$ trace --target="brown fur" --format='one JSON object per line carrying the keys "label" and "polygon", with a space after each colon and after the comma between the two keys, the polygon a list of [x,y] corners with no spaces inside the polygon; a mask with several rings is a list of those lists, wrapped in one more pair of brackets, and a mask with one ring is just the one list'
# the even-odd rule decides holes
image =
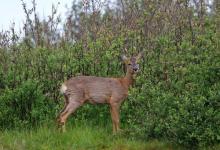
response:
{"label": "brown fur", "polygon": [[121,104],[127,96],[129,87],[133,82],[133,77],[134,73],[138,70],[138,66],[136,63],[136,58],[134,62],[134,58],[130,59],[124,58],[124,61],[126,65],[127,71],[125,76],[121,78],[110,78],[90,76],[80,76],[74,77],[64,82],[62,86],[61,90],[65,97],[66,102],[63,111],[59,114],[58,121],[63,127],[63,130],[65,130],[65,124],[66,120],[70,114],[72,114],[77,108],[81,106],[85,103],[88,102],[94,104],[103,104],[105,103],[110,105],[110,108],[113,126],[113,132],[120,130],[119,127],[119,109]]}

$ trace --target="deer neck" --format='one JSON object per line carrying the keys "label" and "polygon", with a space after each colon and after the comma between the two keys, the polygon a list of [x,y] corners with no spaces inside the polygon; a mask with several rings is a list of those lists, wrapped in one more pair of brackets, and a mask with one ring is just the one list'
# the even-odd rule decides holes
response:
{"label": "deer neck", "polygon": [[128,90],[128,89],[133,83],[134,79],[133,78],[133,74],[128,71],[127,70],[125,77],[122,78],[123,83],[124,87]]}

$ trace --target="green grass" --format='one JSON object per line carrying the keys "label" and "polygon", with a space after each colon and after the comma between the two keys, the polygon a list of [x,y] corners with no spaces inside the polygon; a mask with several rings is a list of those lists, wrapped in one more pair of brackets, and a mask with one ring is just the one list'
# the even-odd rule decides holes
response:
{"label": "green grass", "polygon": [[38,129],[30,130],[20,130],[4,131],[0,132],[0,150],[162,150],[171,150],[176,148],[165,142],[153,141],[148,141],[148,142],[137,140],[133,140],[125,135],[121,134],[113,135],[108,127],[89,127],[85,125],[81,125],[79,126],[77,125],[73,127],[68,127],[66,133],[61,133],[54,127],[39,127]]}
{"label": "green grass", "polygon": [[[173,150],[184,149],[183,147],[177,146],[170,143],[156,140],[145,141],[141,140],[134,140],[135,138],[130,137],[124,133],[113,135],[110,127],[96,127],[88,125],[84,125],[80,124],[81,125],[67,126],[67,132],[61,133],[53,126],[42,126],[37,129],[27,130],[29,129],[16,130],[4,131],[0,131],[0,150]],[[201,148],[201,150],[216,150],[220,149],[220,144],[215,146],[206,148]]]}

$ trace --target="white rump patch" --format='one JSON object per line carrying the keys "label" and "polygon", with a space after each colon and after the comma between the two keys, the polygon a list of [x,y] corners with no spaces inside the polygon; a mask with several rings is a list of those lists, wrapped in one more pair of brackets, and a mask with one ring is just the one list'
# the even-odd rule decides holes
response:
{"label": "white rump patch", "polygon": [[63,83],[60,89],[61,94],[64,94],[67,89],[67,86],[64,84]]}

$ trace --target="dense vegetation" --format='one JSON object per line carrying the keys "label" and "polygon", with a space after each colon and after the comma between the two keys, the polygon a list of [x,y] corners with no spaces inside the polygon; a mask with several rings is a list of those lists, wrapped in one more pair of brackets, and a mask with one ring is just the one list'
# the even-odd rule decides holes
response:
{"label": "dense vegetation", "polygon": [[[53,6],[53,13],[42,21],[37,15],[35,1],[33,1],[33,8],[29,10],[23,2],[24,10],[27,18],[21,35],[15,32],[13,25],[10,31],[2,31],[0,35],[0,129],[4,130],[25,127],[31,129],[55,120],[56,116],[63,106],[63,99],[59,92],[60,85],[64,80],[77,75],[91,75],[109,77],[117,77],[123,75],[124,68],[119,56],[124,53],[131,55],[143,51],[144,55],[140,63],[142,71],[136,76],[136,81],[121,109],[121,122],[126,134],[129,138],[145,140],[154,139],[167,140],[188,147],[200,147],[214,145],[220,143],[220,56],[219,45],[220,39],[219,30],[219,2],[214,0],[209,9],[205,0],[196,0],[192,1],[186,0],[168,1],[140,0],[136,1],[128,0],[117,1],[113,4],[96,0],[94,1],[73,2],[72,7],[68,9],[67,17],[63,25],[57,11],[57,7]],[[71,119],[72,123],[82,120],[98,126],[111,124],[108,106],[101,106],[83,105]],[[58,30],[62,24],[62,31]]]}

